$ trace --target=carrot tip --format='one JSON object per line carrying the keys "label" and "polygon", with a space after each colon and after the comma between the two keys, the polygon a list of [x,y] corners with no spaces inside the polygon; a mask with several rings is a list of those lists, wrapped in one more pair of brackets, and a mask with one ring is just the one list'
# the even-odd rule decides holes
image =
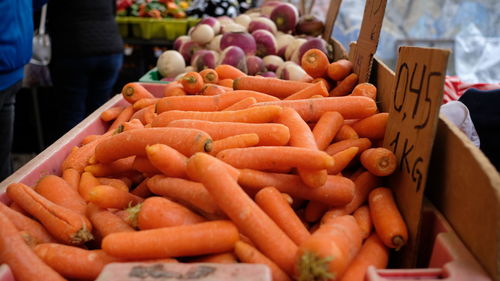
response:
{"label": "carrot tip", "polygon": [[138,214],[140,211],[143,204],[144,203],[140,203],[132,207],[130,203],[129,206],[126,210],[129,215],[129,221],[131,226],[135,228],[139,227],[138,226]]}
{"label": "carrot tip", "polygon": [[305,252],[300,258],[298,265],[298,271],[299,275],[298,277],[298,281],[319,280],[331,280],[335,279],[335,274],[328,271],[328,264],[334,259],[330,257],[321,258],[312,252]]}
{"label": "carrot tip", "polygon": [[402,237],[398,235],[392,238],[392,242],[395,247],[396,251],[398,251],[402,248],[401,247],[405,245],[406,243]]}
{"label": "carrot tip", "polygon": [[120,133],[124,131],[124,127],[122,124],[118,126],[113,133],[113,135],[119,134]]}
{"label": "carrot tip", "polygon": [[132,87],[127,87],[126,89],[125,87],[124,94],[125,96],[130,97],[134,95],[134,88]]}
{"label": "carrot tip", "polygon": [[209,139],[209,140],[206,141],[204,147],[204,151],[207,152],[211,152],[213,148],[213,141]]}

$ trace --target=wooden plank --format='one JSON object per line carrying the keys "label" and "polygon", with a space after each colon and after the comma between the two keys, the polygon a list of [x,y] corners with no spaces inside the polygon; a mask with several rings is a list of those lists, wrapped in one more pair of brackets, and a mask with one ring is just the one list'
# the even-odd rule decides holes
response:
{"label": "wooden plank", "polygon": [[331,0],[329,6],[327,13],[325,17],[325,29],[322,36],[325,41],[327,41],[332,38],[331,37],[336,19],[338,15],[342,1],[343,0]]}

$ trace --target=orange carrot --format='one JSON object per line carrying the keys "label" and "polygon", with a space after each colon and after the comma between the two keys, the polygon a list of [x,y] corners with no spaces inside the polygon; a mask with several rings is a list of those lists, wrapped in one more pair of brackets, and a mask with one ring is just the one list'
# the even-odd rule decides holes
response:
{"label": "orange carrot", "polygon": [[127,192],[129,191],[129,187],[123,180],[114,178],[98,177],[99,185],[108,185],[119,189]]}
{"label": "orange carrot", "polygon": [[134,160],[133,165],[133,169],[141,173],[148,175],[156,174],[161,173],[150,161],[147,157],[140,156],[136,156]]}
{"label": "orange carrot", "polygon": [[373,84],[367,83],[361,83],[356,86],[355,86],[350,95],[355,96],[366,96],[376,100],[377,90],[377,89]]}
{"label": "orange carrot", "polygon": [[226,170],[219,160],[207,154],[202,153],[198,153],[189,158],[187,171],[190,177],[201,178],[203,183],[217,204],[231,219],[236,224],[243,234],[247,236],[256,244],[258,249],[260,250],[286,272],[292,272],[293,262],[293,257],[298,247],[294,243],[256,204],[241,188],[238,184]]}
{"label": "orange carrot", "polygon": [[246,76],[247,75],[237,68],[230,65],[224,64],[216,66],[215,71],[217,72],[219,80],[229,79],[233,80],[237,78]]}
{"label": "orange carrot", "polygon": [[335,175],[343,171],[343,169],[347,167],[358,153],[359,149],[358,147],[354,146],[341,151],[331,156],[335,160],[335,164],[332,168],[328,169],[328,173],[334,175]]}
{"label": "orange carrot", "polygon": [[230,252],[226,253],[209,255],[197,258],[190,260],[190,262],[195,263],[214,263],[229,264],[233,264],[238,262],[236,257],[234,253]]}
{"label": "orange carrot", "polygon": [[173,96],[182,96],[187,95],[186,91],[185,91],[183,86],[180,82],[176,81],[166,85],[164,89],[163,94],[164,97]]}
{"label": "orange carrot", "polygon": [[122,209],[128,207],[131,203],[131,205],[135,205],[145,200],[128,192],[106,185],[98,185],[93,187],[89,190],[88,197],[88,201],[93,203],[102,208],[115,208]]}
{"label": "orange carrot", "polygon": [[114,214],[105,209],[101,208],[93,203],[89,203],[87,209],[87,216],[95,229],[102,238],[112,233],[119,232],[130,232],[135,230],[127,224],[120,218]]}
{"label": "orange carrot", "polygon": [[329,65],[329,60],[326,54],[322,51],[318,49],[311,49],[306,51],[302,57],[301,62],[301,66],[311,77],[316,78],[325,76]]}
{"label": "orange carrot", "polygon": [[188,72],[180,79],[180,83],[184,86],[183,87],[187,94],[196,94],[201,91],[202,88],[204,83],[203,78],[199,73],[195,72]]}
{"label": "orange carrot", "polygon": [[91,232],[91,225],[86,217],[62,206],[57,205],[46,199],[37,193],[31,188],[21,183],[12,183],[7,188],[7,193],[10,198],[30,214],[36,218],[42,223],[52,236],[66,243],[78,245],[90,240],[93,238]]}
{"label": "orange carrot", "polygon": [[267,187],[260,190],[255,197],[255,201],[261,208],[292,240],[295,244],[299,245],[307,239],[310,235],[310,234],[294,211],[278,190],[273,187]]}
{"label": "orange carrot", "polygon": [[336,142],[349,139],[357,139],[360,137],[359,136],[355,130],[349,125],[348,124],[344,124],[339,130],[336,135],[333,141]]}
{"label": "orange carrot", "polygon": [[74,190],[78,190],[80,179],[81,174],[77,170],[72,168],[69,168],[62,171],[62,177]]}
{"label": "orange carrot", "polygon": [[134,110],[132,105],[130,105],[126,107],[114,121],[108,129],[108,132],[113,132],[123,123],[129,121],[133,114],[134,114]]}
{"label": "orange carrot", "polygon": [[382,139],[384,136],[388,120],[389,114],[387,113],[378,113],[366,118],[360,120],[352,125],[352,127],[357,133],[360,137],[364,137],[376,140],[377,139]]}
{"label": "orange carrot", "polygon": [[0,203],[0,212],[10,220],[15,226],[19,231],[25,231],[39,243],[44,243],[55,242],[55,240],[45,229],[40,223],[32,219],[21,213],[10,208],[2,203]]}
{"label": "orange carrot", "polygon": [[388,263],[389,256],[389,252],[375,232],[365,241],[359,252],[347,269],[342,277],[341,281],[360,281],[365,280],[366,271],[369,266],[373,266],[378,269],[382,269],[387,267]]}
{"label": "orange carrot", "polygon": [[143,125],[150,123],[154,118],[157,114],[155,112],[155,104],[153,104],[138,110],[131,116],[130,120],[138,119]]}
{"label": "orange carrot", "polygon": [[138,82],[133,82],[126,84],[122,89],[122,94],[125,100],[132,104],[139,100],[143,98],[154,98],[154,96]]}
{"label": "orange carrot", "polygon": [[217,154],[217,158],[237,168],[264,169],[273,169],[283,167],[297,167],[312,170],[325,169],[333,166],[333,159],[324,152],[307,148],[284,146],[258,146],[260,147],[237,148],[227,149],[222,151]]}
{"label": "orange carrot", "polygon": [[374,227],[378,235],[385,245],[390,248],[395,248],[398,250],[405,245],[408,239],[408,233],[406,225],[399,211],[390,189],[383,187],[372,189],[368,197],[368,201],[370,212]]}
{"label": "orange carrot", "polygon": [[148,158],[152,165],[160,171],[167,176],[186,178],[186,167],[188,158],[176,150],[166,145],[162,144],[154,144],[146,146],[146,153]]}
{"label": "orange carrot", "polygon": [[284,107],[290,107],[295,109],[306,122],[316,122],[325,112],[332,111],[337,111],[346,119],[355,119],[364,118],[372,115],[378,110],[374,100],[366,97],[346,96],[344,97],[329,97],[317,99],[286,100],[270,102],[260,102],[252,106],[253,107],[273,105],[278,105]]}
{"label": "orange carrot", "polygon": [[329,90],[330,92],[332,86],[330,82],[326,79],[321,77],[319,77],[314,79],[309,83],[315,83],[319,82],[323,83],[323,84],[329,93]]}
{"label": "orange carrot", "polygon": [[118,210],[112,213],[115,215],[132,228],[135,229],[137,229],[137,221],[135,218],[134,214],[129,212],[131,210],[127,208],[127,209],[122,210]]}
{"label": "orange carrot", "polygon": [[310,86],[299,91],[285,98],[284,100],[290,100],[305,99],[310,98],[316,95],[321,95],[319,96],[327,97],[329,94],[326,88],[323,83],[319,82],[315,83]]}
{"label": "orange carrot", "polygon": [[99,163],[91,165],[86,166],[84,170],[98,177],[114,176],[114,175],[126,173],[131,171],[134,169],[133,165],[135,160],[135,156],[131,156],[122,158],[106,164]]}
{"label": "orange carrot", "polygon": [[297,81],[287,80],[283,80],[276,78],[261,77],[249,76],[244,76],[246,77],[241,77],[234,80],[233,88],[236,90],[251,90],[259,92],[268,94],[280,98],[285,98],[303,89],[310,87],[311,85],[310,83]]}
{"label": "orange carrot", "polygon": [[87,201],[88,201],[89,195],[90,190],[95,186],[100,185],[100,184],[99,180],[95,177],[94,177],[92,173],[88,172],[84,172],[81,176],[78,191],[81,196]]}
{"label": "orange carrot", "polygon": [[337,84],[337,85],[334,89],[330,91],[330,96],[336,97],[340,96],[344,96],[351,93],[354,88],[357,84],[358,80],[358,75],[354,73],[351,73],[351,74]]}
{"label": "orange carrot", "polygon": [[102,244],[102,249],[109,254],[120,258],[137,259],[145,259],[175,257],[190,256],[227,252],[233,249],[235,242],[239,239],[238,230],[232,222],[228,221],[210,221],[196,224],[161,228],[135,232],[115,233],[109,235],[104,238]]}
{"label": "orange carrot", "polygon": [[331,207],[326,204],[321,202],[315,201],[309,201],[305,209],[304,213],[304,217],[305,221],[310,222],[314,222],[320,219],[324,214],[324,213]]}
{"label": "orange carrot", "polygon": [[63,179],[57,176],[53,175],[44,176],[35,186],[34,190],[41,195],[52,202],[58,205],[62,206],[80,214],[85,216],[86,208],[86,204],[84,200],[80,194],[74,189]]}
{"label": "orange carrot", "polygon": [[61,170],[65,170],[69,168],[72,168],[76,170],[81,173],[88,164],[90,158],[94,155],[95,147],[102,141],[109,136],[112,132],[104,134],[106,135],[89,143],[73,150],[68,155],[64,160],[61,166]]}
{"label": "orange carrot", "polygon": [[76,247],[52,243],[48,243],[46,244],[40,244],[35,247],[34,251],[38,257],[44,261],[48,265],[63,276],[68,278],[89,279],[96,279],[104,267],[106,265],[113,262],[119,262],[120,260],[107,254],[102,250],[87,250]]}
{"label": "orange carrot", "polygon": [[229,78],[227,79],[219,79],[218,84],[220,86],[227,88],[231,88],[231,89],[233,88],[234,80]]}
{"label": "orange carrot", "polygon": [[221,151],[226,149],[235,148],[244,148],[254,146],[259,143],[259,136],[253,132],[249,134],[243,134],[232,136],[219,140],[213,142],[212,150],[209,154],[215,155]]}
{"label": "orange carrot", "polygon": [[217,83],[219,79],[218,74],[214,69],[205,69],[201,71],[200,71],[199,75],[200,74],[205,84],[206,83]]}
{"label": "orange carrot", "polygon": [[245,109],[258,102],[257,101],[254,97],[249,97],[244,99],[243,99],[224,109],[221,111],[229,111]]}
{"label": "orange carrot", "polygon": [[273,281],[291,281],[287,274],[274,262],[267,257],[258,250],[252,246],[246,243],[241,241],[237,241],[235,245],[235,253],[239,260],[244,263],[255,264],[262,264],[266,265],[270,268]]}
{"label": "orange carrot", "polygon": [[85,145],[93,141],[102,137],[102,135],[90,134],[92,135],[88,135],[83,138],[81,142],[81,145]]}
{"label": "orange carrot", "polygon": [[340,113],[332,111],[334,112],[325,112],[320,118],[314,127],[312,131],[319,150],[325,150],[332,141],[343,124],[344,119]]}
{"label": "orange carrot", "polygon": [[218,95],[226,92],[232,90],[232,88],[230,88],[215,84],[205,83],[205,84],[201,91],[200,92],[201,95],[210,96]]}
{"label": "orange carrot", "polygon": [[194,213],[185,207],[166,198],[154,196],[148,198],[141,204],[136,207],[138,208],[133,207],[135,210],[138,228],[142,230],[183,225],[194,224],[206,221],[205,219]]}
{"label": "orange carrot", "polygon": [[132,194],[140,197],[145,198],[151,195],[151,191],[149,189],[147,185],[147,180],[148,182],[149,178],[146,178],[132,190],[129,192]]}
{"label": "orange carrot", "polygon": [[12,222],[0,211],[0,225],[2,226],[0,229],[0,260],[9,266],[16,281],[22,281],[41,280],[54,281],[64,281],[65,279],[44,263],[32,250],[25,242]]}
{"label": "orange carrot", "polygon": [[372,143],[369,139],[365,138],[360,138],[358,139],[348,139],[332,143],[332,144],[328,146],[326,150],[325,150],[328,154],[333,155],[339,152],[349,148],[352,147],[358,147],[359,149],[358,153],[361,153],[366,150],[370,148]]}
{"label": "orange carrot", "polygon": [[116,119],[121,112],[123,111],[124,107],[122,106],[114,106],[102,112],[100,116],[102,120],[106,122]]}
{"label": "orange carrot", "polygon": [[[144,114],[141,118],[144,120],[142,121],[133,116],[133,120],[132,118],[130,121],[122,123],[119,127],[119,128],[116,129],[119,131],[114,134],[119,133],[126,131],[137,129],[141,129],[145,127],[142,122],[151,122],[152,118],[157,115],[153,113],[151,116],[147,117],[148,119],[149,120],[144,119]],[[144,113],[146,112],[141,112]]]}
{"label": "orange carrot", "polygon": [[330,64],[329,65],[327,69],[327,73],[328,77],[336,81],[340,81],[345,79],[352,71],[353,63],[345,59],[342,59],[337,61]]}
{"label": "orange carrot", "polygon": [[24,210],[17,204],[15,202],[11,202],[9,206],[9,208],[22,214],[29,217],[31,215],[28,213]]}
{"label": "orange carrot", "polygon": [[215,122],[200,120],[189,120],[185,119],[183,120],[177,120],[171,121],[168,125],[169,127],[190,128],[198,129],[204,131],[209,134],[214,141],[226,138],[232,136],[242,134],[256,133],[259,137],[259,146],[278,146],[285,145],[288,143],[290,136],[289,128],[281,124],[272,123],[266,124],[227,122]]}
{"label": "orange carrot", "polygon": [[255,123],[263,123],[272,122],[280,115],[282,108],[271,104],[270,106],[265,106],[251,107],[246,109],[233,111],[209,112],[187,111],[173,110],[161,113],[153,120],[152,125],[154,127],[160,127],[167,126],[172,121],[182,119],[187,119],[202,120],[218,122],[232,122]]}
{"label": "orange carrot", "polygon": [[363,166],[369,171],[373,174],[379,176],[387,176],[393,173],[397,166],[397,159],[393,152],[387,149],[382,147],[372,148],[368,149],[361,153],[360,160]]}
{"label": "orange carrot", "polygon": [[217,205],[204,186],[200,183],[177,178],[171,178],[160,175],[155,175],[147,181],[147,185],[154,194],[165,196],[201,212],[208,217],[220,217],[224,215]]}
{"label": "orange carrot", "polygon": [[321,225],[317,231],[299,247],[296,260],[296,269],[298,280],[335,280],[340,279],[342,275],[360,250],[362,241],[359,227],[352,216],[341,216],[334,219],[328,224]]}
{"label": "orange carrot", "polygon": [[351,201],[354,195],[354,184],[351,180],[341,176],[329,176],[325,185],[317,188],[307,188],[301,180],[299,176],[286,174],[268,173],[254,170],[242,169],[239,177],[238,182],[245,188],[253,190],[258,190],[268,186],[272,186],[276,188],[282,193],[286,193],[295,198],[299,198],[321,202],[328,204],[330,206],[343,206]]}
{"label": "orange carrot", "polygon": [[369,207],[365,205],[356,210],[355,212],[354,210],[353,216],[356,220],[359,226],[361,231],[361,235],[363,240],[369,237],[370,236],[373,225],[371,220]]}
{"label": "orange carrot", "polygon": [[155,104],[159,101],[160,98],[144,98],[139,100],[133,104],[133,109],[136,110],[136,111]]}
{"label": "orange carrot", "polygon": [[95,149],[95,156],[96,160],[102,163],[109,163],[115,160],[133,155],[142,156],[146,156],[145,146],[153,144],[160,143],[168,145],[185,155],[189,156],[198,151],[210,151],[212,141],[208,135],[204,132],[196,129],[174,128],[146,128],[128,131],[112,136],[98,144]]}

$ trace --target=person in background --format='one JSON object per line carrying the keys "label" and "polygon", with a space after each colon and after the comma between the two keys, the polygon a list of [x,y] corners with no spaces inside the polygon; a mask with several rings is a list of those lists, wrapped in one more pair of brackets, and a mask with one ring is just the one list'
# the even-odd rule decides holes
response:
{"label": "person in background", "polygon": [[34,33],[33,12],[41,7],[47,0],[0,0],[0,11],[2,11],[0,18],[0,182],[12,173],[11,153],[13,137],[16,93],[21,89],[24,67],[29,61],[32,56],[32,42]]}
{"label": "person in background", "polygon": [[88,115],[111,98],[113,86],[117,78],[123,62],[123,42],[115,18],[116,5],[114,0],[75,1],[61,0],[50,0],[48,4],[48,32],[51,36],[52,52],[52,59],[50,65],[51,75],[55,93],[55,99],[54,103],[57,119],[55,123],[56,137],[60,137],[79,123]]}

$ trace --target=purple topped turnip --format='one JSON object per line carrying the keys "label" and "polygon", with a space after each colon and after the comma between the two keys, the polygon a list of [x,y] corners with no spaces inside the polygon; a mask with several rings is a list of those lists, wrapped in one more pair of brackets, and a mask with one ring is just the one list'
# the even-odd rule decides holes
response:
{"label": "purple topped turnip", "polygon": [[164,77],[171,78],[176,76],[184,71],[185,65],[185,61],[183,57],[179,52],[173,50],[169,50],[162,53],[158,59],[157,63],[157,67],[160,74]]}
{"label": "purple topped turnip", "polygon": [[195,26],[194,30],[191,33],[191,39],[195,42],[200,44],[203,45],[209,42],[213,39],[214,35],[214,31],[212,27],[210,25],[206,24],[200,24],[196,26]]}
{"label": "purple topped turnip", "polygon": [[255,40],[256,44],[256,55],[262,57],[269,55],[275,55],[277,52],[277,44],[275,39],[272,33],[268,31],[263,29],[260,29],[253,32],[252,35]]}
{"label": "purple topped turnip", "polygon": [[188,40],[181,45],[179,49],[180,54],[184,57],[185,61],[189,63],[191,60],[192,55],[198,50],[202,49],[201,45],[193,41],[189,40]]}
{"label": "purple topped turnip", "polygon": [[297,64],[293,62],[286,62],[280,67],[276,73],[277,77],[281,79],[288,80],[299,81],[308,82],[312,81],[312,78]]}
{"label": "purple topped turnip", "polygon": [[221,33],[226,34],[224,33],[239,32],[245,32],[247,31],[246,27],[236,23],[230,23],[228,24],[223,24],[221,27]]}
{"label": "purple topped turnip", "polygon": [[306,42],[307,42],[307,40],[302,38],[298,38],[296,39],[295,39],[288,45],[286,49],[284,58],[287,60],[291,60],[294,53],[296,49],[300,48],[300,46]]}
{"label": "purple topped turnip", "polygon": [[194,69],[196,71],[200,71],[206,68],[215,68],[217,62],[219,58],[218,54],[214,51],[206,50],[199,50],[194,54],[192,58],[191,65]]}
{"label": "purple topped turnip", "polygon": [[175,40],[173,45],[173,49],[179,51],[181,45],[185,42],[189,41],[190,39],[190,37],[186,35],[181,35],[183,36],[180,36]]}
{"label": "purple topped turnip", "polygon": [[282,3],[275,7],[272,11],[270,17],[275,23],[279,31],[286,33],[293,31],[298,21],[299,16],[297,8],[292,5],[288,3]]}
{"label": "purple topped turnip", "polygon": [[220,43],[220,48],[223,50],[230,46],[238,46],[244,51],[246,55],[254,55],[256,52],[256,44],[255,40],[253,36],[247,33],[243,32],[232,32],[230,33],[225,33],[222,37]]}
{"label": "purple topped turnip", "polygon": [[267,72],[260,73],[259,75],[263,77],[268,77],[275,78],[277,77],[275,73],[271,71],[267,71]]}
{"label": "purple topped turnip", "polygon": [[277,30],[275,23],[271,20],[267,18],[263,17],[259,17],[254,19],[249,23],[248,28],[248,32],[251,33],[257,30],[262,29],[266,30],[272,33],[272,34],[276,34]]}
{"label": "purple topped turnip", "polygon": [[307,35],[311,36],[316,37],[320,35],[324,32],[325,27],[323,22],[314,16],[312,15],[308,15],[301,17],[296,27],[295,34],[298,35]]}
{"label": "purple topped turnip", "polygon": [[306,42],[300,46],[297,60],[300,62],[304,53],[308,51],[310,49],[318,49],[320,50],[327,55],[328,55],[327,48],[327,42],[321,38],[312,38],[307,40],[307,42]]}
{"label": "purple topped turnip", "polygon": [[277,55],[283,58],[285,57],[285,54],[287,47],[296,39],[291,35],[278,32],[277,36],[276,34],[277,48]]}
{"label": "purple topped turnip", "polygon": [[213,17],[205,17],[207,18],[203,18],[198,24],[206,24],[212,27],[214,34],[218,34],[220,32],[221,26],[220,22],[215,18]]}
{"label": "purple topped turnip", "polygon": [[242,14],[235,18],[234,22],[243,26],[248,29],[249,24],[252,20],[252,19],[249,15],[245,14]]}
{"label": "purple topped turnip", "polygon": [[270,17],[273,10],[276,7],[283,3],[284,2],[278,1],[265,1],[261,6],[260,11],[263,16]]}
{"label": "purple topped turnip", "polygon": [[225,64],[231,65],[241,70],[242,72],[247,73],[248,71],[246,63],[246,59],[244,51],[240,48],[236,46],[230,46],[226,48],[225,48],[221,54],[220,59],[219,57],[218,65]]}
{"label": "purple topped turnip", "polygon": [[259,73],[264,72],[266,69],[264,65],[263,60],[259,57],[251,55],[252,56],[247,56],[246,61],[248,72],[247,74],[250,75],[255,75]]}
{"label": "purple topped turnip", "polygon": [[268,55],[263,58],[264,65],[266,68],[267,69],[271,71],[276,71],[280,66],[284,64],[284,62],[282,58],[278,56],[274,55]]}
{"label": "purple topped turnip", "polygon": [[214,37],[207,46],[208,49],[211,50],[218,52],[222,51],[221,50],[220,47],[220,43],[222,36],[223,35],[219,34]]}

